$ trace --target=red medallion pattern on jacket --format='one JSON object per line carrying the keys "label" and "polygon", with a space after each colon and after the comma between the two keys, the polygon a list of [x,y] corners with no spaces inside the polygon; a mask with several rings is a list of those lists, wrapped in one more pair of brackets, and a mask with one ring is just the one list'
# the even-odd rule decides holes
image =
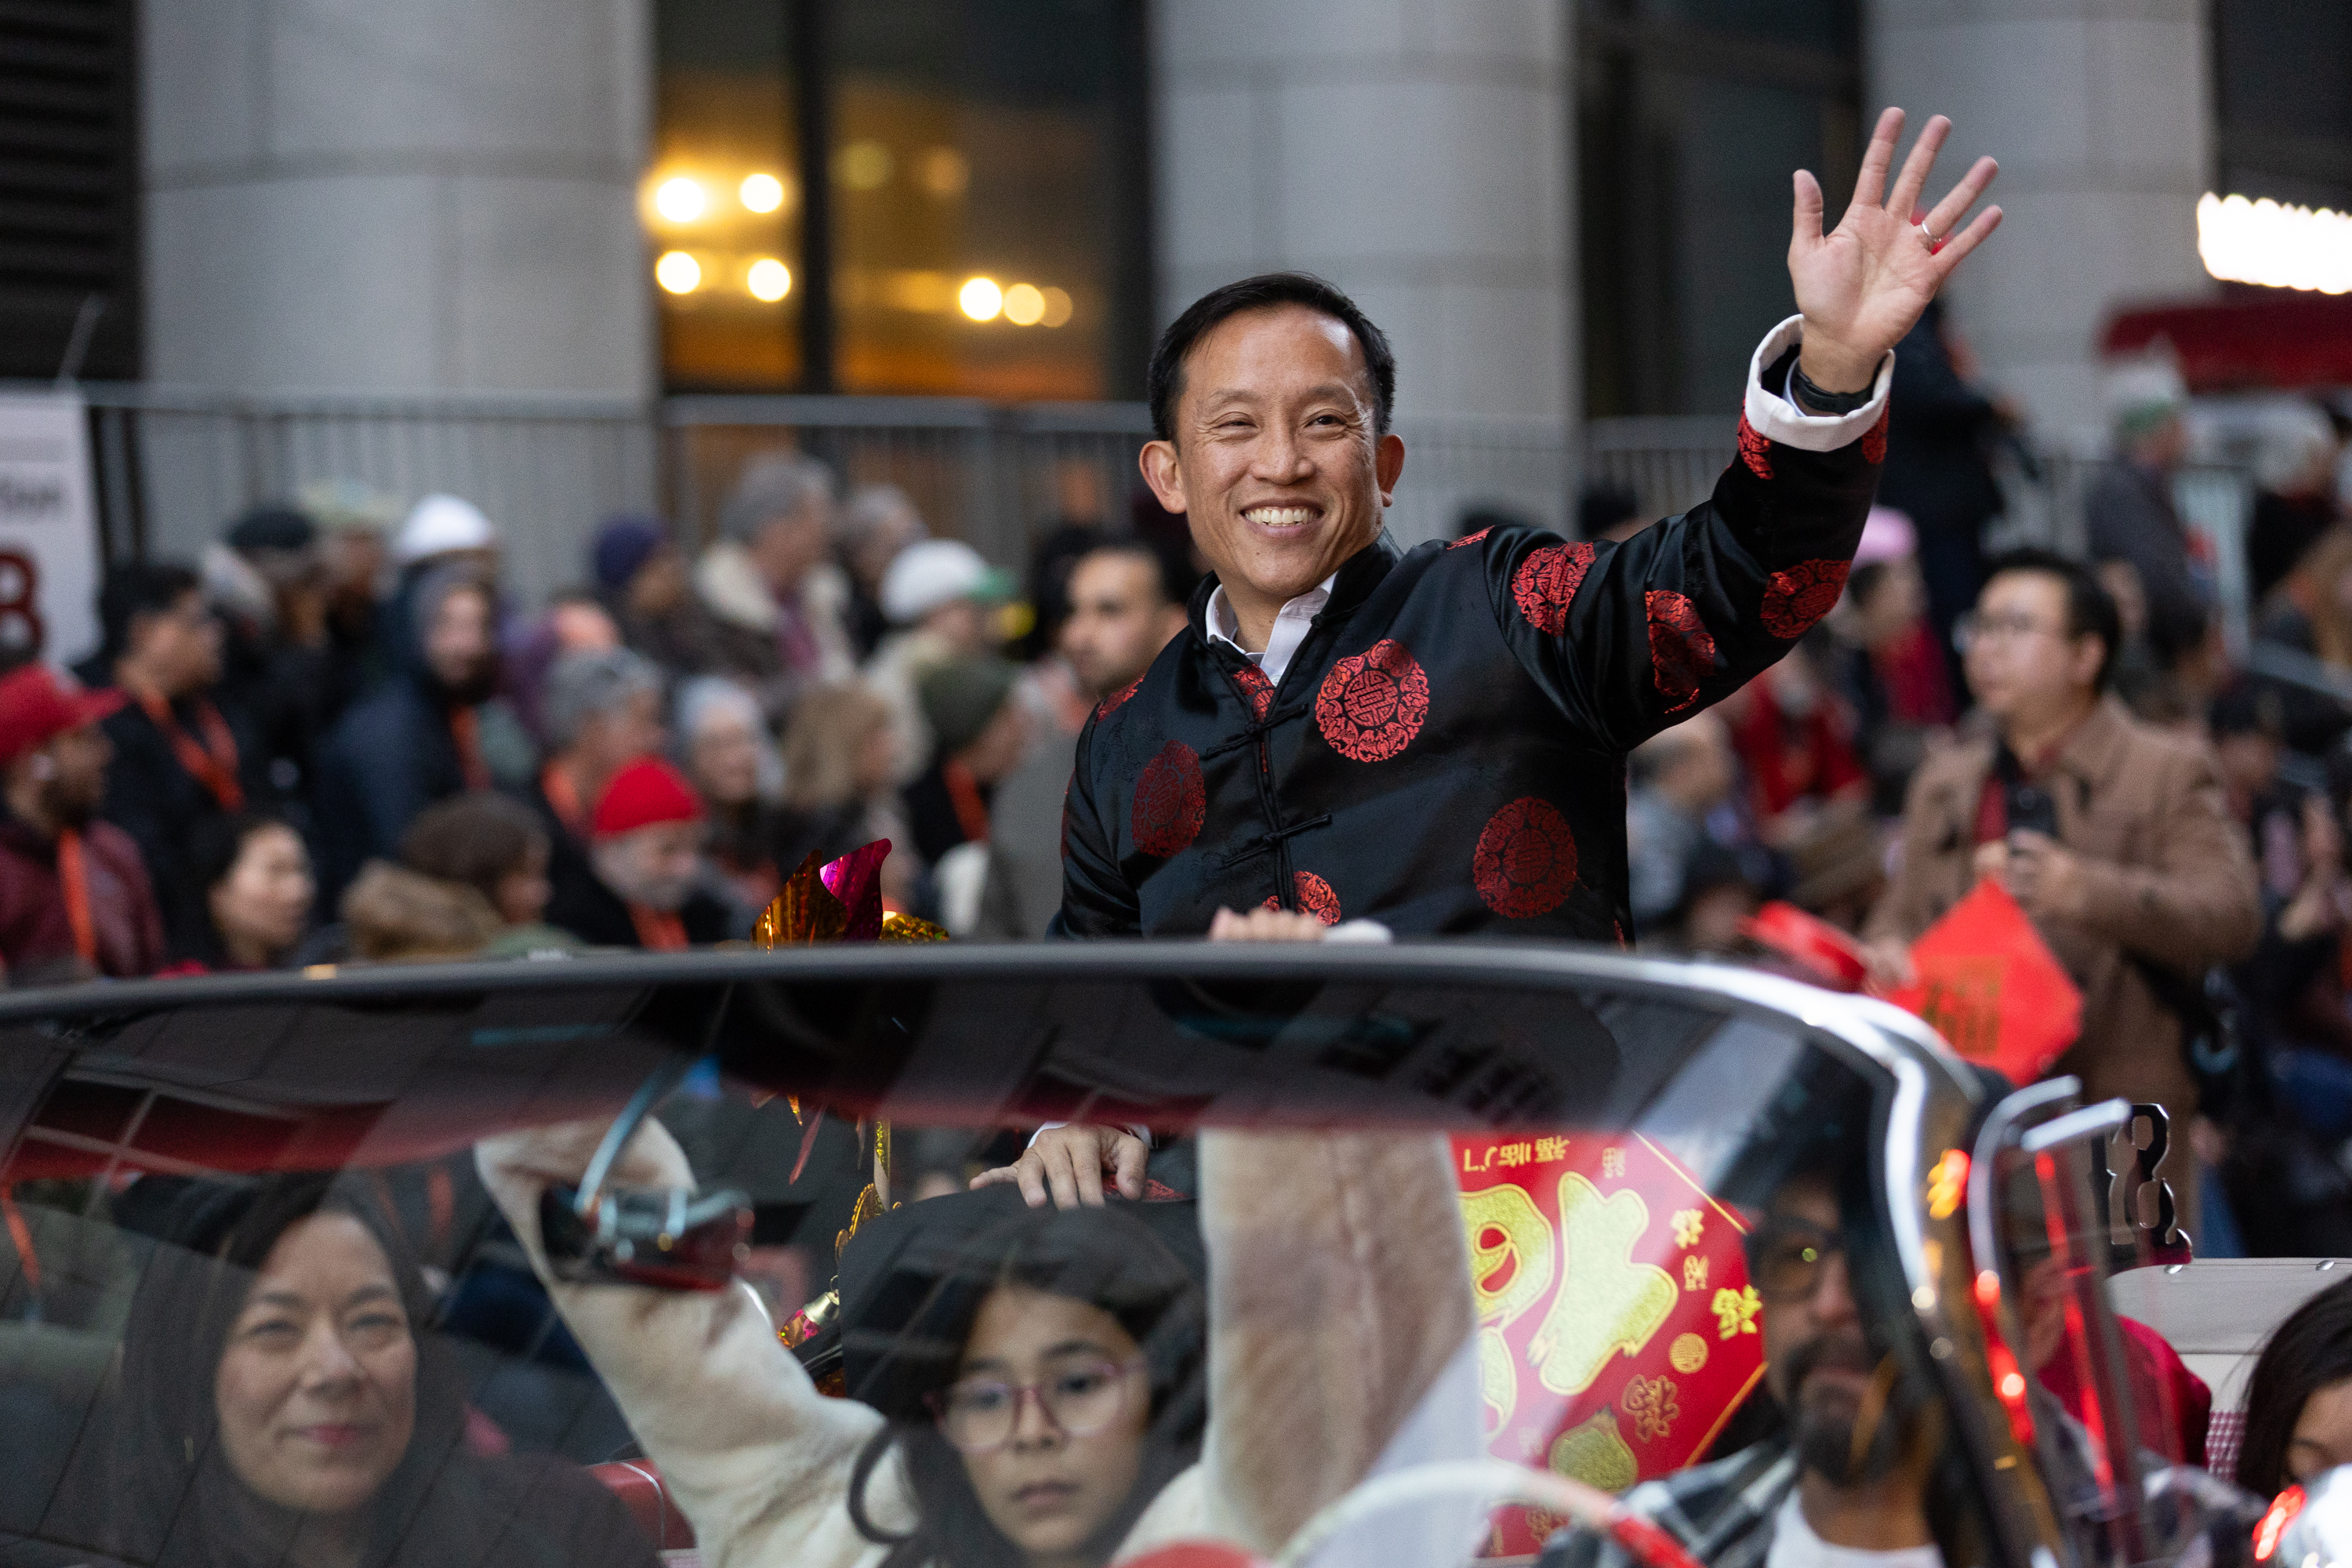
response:
{"label": "red medallion pattern on jacket", "polygon": [[1861,531],[1877,479],[1861,440],[1824,454],[1770,441],[1750,427],[1709,500],[1621,543],[1571,543],[1538,529],[1498,527],[1478,539],[1425,544],[1401,555],[1382,539],[1348,561],[1279,684],[1270,688],[1244,654],[1201,631],[1210,582],[1195,592],[1187,632],[1171,641],[1131,694],[1103,708],[1082,732],[1069,799],[1063,930],[1075,936],[1202,933],[1219,908],[1279,907],[1380,920],[1402,935],[1497,931],[1606,942],[1628,928],[1623,754],[1643,739],[1734,690],[1784,654],[1790,632],[1827,611]]}

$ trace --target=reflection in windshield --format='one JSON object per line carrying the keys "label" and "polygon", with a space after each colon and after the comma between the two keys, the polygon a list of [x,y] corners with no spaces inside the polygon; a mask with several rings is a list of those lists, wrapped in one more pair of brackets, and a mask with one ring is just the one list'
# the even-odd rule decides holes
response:
{"label": "reflection in windshield", "polygon": [[[1368,971],[1307,975],[1242,966],[1186,977],[710,984],[468,996],[153,1012],[90,1028],[30,1112],[0,1180],[0,1218],[17,1267],[0,1305],[11,1422],[0,1423],[0,1529],[105,1560],[336,1567],[529,1561],[646,1563],[658,1551],[760,1563],[1097,1564],[1189,1534],[1223,1531],[1270,1559],[1320,1508],[1425,1462],[1491,1454],[1622,1493],[1712,1564],[1759,1568],[1775,1542],[1836,1541],[1835,1521],[1789,1511],[1803,1475],[1901,1506],[1922,1550],[1983,1563],[1973,1504],[1892,1251],[1881,1168],[1890,1083],[1790,1022],[1701,994],[1578,981],[1549,989]],[[577,1187],[623,1101],[660,1095],[608,1182],[639,1223],[724,1192],[742,1248],[711,1273],[631,1271],[610,1251],[559,1272],[541,1248],[541,1194]],[[1615,1552],[1546,1511],[1427,1497],[1398,1502],[1314,1560],[1407,1565]],[[1064,1213],[973,1177],[1010,1163],[1045,1120],[1105,1123],[1139,1148],[1136,1197]]]}

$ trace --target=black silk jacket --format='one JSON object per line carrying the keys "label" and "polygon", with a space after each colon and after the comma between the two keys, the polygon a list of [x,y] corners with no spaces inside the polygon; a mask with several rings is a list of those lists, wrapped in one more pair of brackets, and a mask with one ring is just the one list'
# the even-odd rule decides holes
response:
{"label": "black silk jacket", "polygon": [[1136,684],[1103,701],[1082,732],[1065,817],[1063,931],[1075,936],[1201,933],[1221,906],[1299,908],[1327,921],[1371,916],[1403,936],[1477,931],[1621,942],[1630,940],[1623,755],[1643,740],[1728,694],[1777,659],[1836,604],[1871,503],[1885,447],[1884,400],[1892,362],[1882,367],[1873,405],[1843,420],[1802,416],[1762,387],[1784,384],[1796,342],[1793,319],[1759,349],[1739,427],[1739,452],[1707,501],[1621,544],[1570,542],[1538,529],[1498,530],[1402,554],[1381,540],[1349,560],[1276,688],[1238,650],[1202,633],[1209,583],[1194,594],[1189,625]]}

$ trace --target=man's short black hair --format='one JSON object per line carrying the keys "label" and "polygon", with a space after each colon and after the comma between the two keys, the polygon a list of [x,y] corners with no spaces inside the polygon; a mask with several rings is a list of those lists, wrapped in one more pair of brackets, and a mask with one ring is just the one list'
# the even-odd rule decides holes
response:
{"label": "man's short black hair", "polygon": [[1146,564],[1150,571],[1153,588],[1161,602],[1181,606],[1188,602],[1196,575],[1191,571],[1189,562],[1180,563],[1174,552],[1145,538],[1125,535],[1111,535],[1089,548],[1072,563],[1071,575],[1087,560],[1103,556],[1130,557]]}
{"label": "man's short black hair", "polygon": [[1376,435],[1389,433],[1395,387],[1395,360],[1388,340],[1345,293],[1330,282],[1307,272],[1287,271],[1262,274],[1220,287],[1193,302],[1161,333],[1148,369],[1147,394],[1155,437],[1162,440],[1172,439],[1172,418],[1182,390],[1185,360],[1197,342],[1219,322],[1243,311],[1286,304],[1299,304],[1339,321],[1350,330],[1362,352],[1372,384]]}
{"label": "man's short black hair", "polygon": [[134,563],[115,568],[107,574],[98,602],[102,637],[102,652],[108,659],[119,658],[128,652],[131,629],[139,616],[169,613],[189,592],[201,588],[199,576],[187,566],[172,563]]}
{"label": "man's short black hair", "polygon": [[1989,562],[1984,577],[1987,585],[2003,574],[2035,573],[2058,579],[2065,587],[2067,605],[2067,634],[2070,639],[2093,635],[2102,638],[2104,652],[2095,680],[2095,691],[2105,692],[2122,647],[2121,617],[2114,599],[2088,564],[2051,551],[2031,547],[2012,550]]}

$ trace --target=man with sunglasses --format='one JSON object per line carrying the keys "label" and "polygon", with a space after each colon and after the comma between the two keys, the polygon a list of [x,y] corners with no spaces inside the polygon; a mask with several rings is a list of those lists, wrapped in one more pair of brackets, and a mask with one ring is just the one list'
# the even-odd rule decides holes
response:
{"label": "man with sunglasses", "polygon": [[[1721,1460],[1643,1484],[1626,1495],[1628,1505],[1657,1521],[1708,1568],[1943,1568],[1926,1508],[1927,1479],[1938,1423],[1923,1417],[1927,1394],[1918,1379],[1870,1345],[1854,1292],[1835,1185],[1826,1166],[1800,1172],[1781,1182],[1747,1242],[1750,1280],[1760,1297],[1767,1386],[1786,1419],[1783,1431]],[[1589,1531],[1572,1531],[1557,1537],[1543,1557],[1544,1568],[1628,1568],[1622,1550]]]}

